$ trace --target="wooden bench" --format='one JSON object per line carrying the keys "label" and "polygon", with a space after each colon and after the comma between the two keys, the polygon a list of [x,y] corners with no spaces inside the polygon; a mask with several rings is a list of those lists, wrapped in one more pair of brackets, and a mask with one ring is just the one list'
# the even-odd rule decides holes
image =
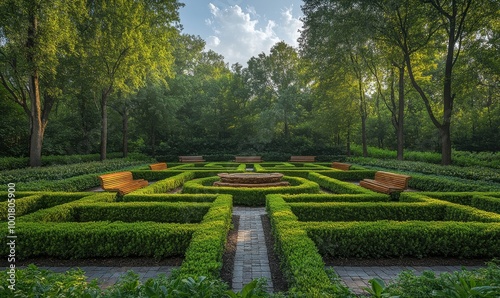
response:
{"label": "wooden bench", "polygon": [[167,164],[165,163],[157,163],[153,164],[150,164],[149,166],[150,170],[166,170],[167,168]]}
{"label": "wooden bench", "polygon": [[315,156],[291,156],[289,161],[292,162],[315,162]]}
{"label": "wooden bench", "polygon": [[261,162],[263,161],[261,157],[262,156],[235,156],[235,162],[240,163],[248,163]]}
{"label": "wooden bench", "polygon": [[179,161],[182,162],[188,163],[197,162],[205,162],[205,159],[203,159],[203,156],[179,156]]}
{"label": "wooden bench", "polygon": [[140,188],[144,187],[148,185],[148,181],[143,179],[138,179],[134,180],[131,172],[125,171],[127,172],[121,172],[106,174],[99,176],[102,188],[107,191],[115,191],[122,195],[129,193]]}
{"label": "wooden bench", "polygon": [[337,162],[333,162],[331,166],[336,169],[347,171],[350,169],[351,165],[351,164]]}
{"label": "wooden bench", "polygon": [[408,186],[408,182],[411,178],[411,176],[380,171],[375,173],[375,179],[364,179],[360,182],[360,186],[373,190],[377,192],[388,194],[395,192],[401,192],[405,190]]}

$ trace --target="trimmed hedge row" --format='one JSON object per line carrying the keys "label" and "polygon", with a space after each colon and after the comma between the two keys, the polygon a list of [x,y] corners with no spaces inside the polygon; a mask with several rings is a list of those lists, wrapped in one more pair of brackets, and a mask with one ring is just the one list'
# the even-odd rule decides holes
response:
{"label": "trimmed hedge row", "polygon": [[195,174],[192,172],[184,172],[178,175],[162,180],[158,181],[149,185],[145,187],[134,191],[129,194],[138,195],[160,193],[165,193],[181,186],[186,182],[194,178]]}
{"label": "trimmed hedge row", "polygon": [[211,278],[219,278],[222,265],[222,257],[228,232],[231,226],[232,210],[232,199],[230,195],[220,195],[213,203],[194,233],[190,244],[185,254],[185,258],[178,273],[181,277],[198,276],[205,276]]}
{"label": "trimmed hedge row", "polygon": [[480,181],[469,181],[457,178],[447,177],[430,176],[418,174],[410,173],[412,177],[409,182],[409,187],[423,191],[444,192],[467,192],[476,191],[481,192],[500,191],[500,186],[495,186],[498,184],[494,184]]}
{"label": "trimmed hedge row", "polygon": [[265,206],[265,196],[274,193],[292,194],[309,193],[319,193],[319,186],[314,182],[298,177],[289,177],[285,176],[282,180],[290,182],[291,186],[281,187],[257,188],[246,188],[224,187],[216,187],[212,186],[213,182],[221,180],[217,177],[209,177],[192,180],[185,183],[183,189],[183,193],[189,193],[193,194],[200,193],[205,193],[232,194],[234,205],[247,206]]}
{"label": "trimmed hedge row", "polygon": [[[53,207],[62,204],[78,200],[86,196],[95,195],[92,193],[76,193],[54,192],[40,193],[30,192],[22,193],[15,192],[15,210],[16,216],[21,216],[41,209]],[[8,201],[0,202],[0,220],[4,220],[7,218],[9,205]],[[5,194],[5,199],[7,198],[7,194]],[[3,194],[1,194],[3,198]]]}
{"label": "trimmed hedge row", "polygon": [[110,203],[88,204],[79,204],[74,206],[72,212],[74,217],[74,221],[80,222],[99,221],[116,221],[131,222],[150,221],[164,223],[199,223],[210,207],[211,203],[197,203],[175,202],[171,203],[159,202],[131,202],[129,203]]}
{"label": "trimmed hedge row", "polygon": [[285,201],[290,203],[307,202],[344,202],[387,202],[389,199],[388,195],[375,193],[373,195],[359,194],[312,194],[290,195],[282,195],[282,197]]}
{"label": "trimmed hedge row", "polygon": [[38,211],[19,217],[18,220],[20,222],[71,222],[76,221],[75,206],[80,204],[105,203],[116,202],[116,193],[104,193],[100,192],[102,193],[97,193],[74,200],[64,204],[56,205],[47,209],[39,209]]}
{"label": "trimmed hedge row", "polygon": [[280,195],[268,195],[266,198],[266,208],[271,220],[272,232],[275,239],[275,249],[279,257],[283,273],[290,286],[289,292],[308,297],[329,297],[336,294],[342,286],[340,282],[336,283],[331,283],[324,269],[325,265],[316,248],[315,244],[297,222],[297,218],[293,213],[287,203],[282,199]]}
{"label": "trimmed hedge row", "polygon": [[406,222],[379,221],[375,222],[344,222],[340,223],[326,222],[320,223],[314,222],[304,223],[303,227],[319,249],[320,253],[325,256],[345,258],[353,257],[361,258],[401,257],[408,256],[420,258],[430,256],[469,258],[480,257],[496,257],[500,255],[500,223],[475,223],[445,222]]}
{"label": "trimmed hedge row", "polygon": [[308,174],[308,179],[317,183],[322,187],[327,189],[335,193],[340,194],[362,194],[373,195],[376,193],[374,192],[349,182],[340,181],[340,180],[328,177],[319,173],[312,172]]}
{"label": "trimmed hedge row", "polygon": [[165,223],[199,223],[210,207],[210,203],[169,202],[151,202],[105,203],[77,202],[75,203],[69,203],[38,211],[26,216],[19,218],[19,221],[44,222],[78,222],[101,221],[113,221],[132,222],[149,221]]}
{"label": "trimmed hedge row", "polygon": [[122,200],[124,202],[208,202],[212,203],[218,196],[215,194],[155,194],[139,195],[129,194],[124,196]]}
{"label": "trimmed hedge row", "polygon": [[[160,258],[182,255],[186,250],[193,234],[200,226],[196,224],[169,224],[146,222],[135,223],[105,222],[73,223],[59,223],[17,222],[16,227],[16,234],[21,241],[16,243],[17,258],[22,259],[39,256],[49,256],[68,259],[103,257],[119,257],[140,256]],[[4,245],[0,249],[3,256],[8,256],[9,247]],[[8,232],[4,231],[1,237],[6,237]]]}
{"label": "trimmed hedge row", "polygon": [[484,193],[470,192],[465,192],[459,193],[455,192],[443,193],[436,192],[432,193],[422,193],[425,195],[437,199],[468,206],[487,211],[498,213],[500,214],[500,192],[488,192]]}

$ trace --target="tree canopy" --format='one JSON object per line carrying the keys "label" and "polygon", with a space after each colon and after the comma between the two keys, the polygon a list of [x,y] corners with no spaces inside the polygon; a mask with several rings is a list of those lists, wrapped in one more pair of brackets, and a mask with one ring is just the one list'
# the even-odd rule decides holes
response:
{"label": "tree canopy", "polygon": [[249,154],[266,152],[291,155],[350,154],[350,144],[361,144],[365,155],[369,146],[397,149],[399,159],[404,159],[404,150],[441,151],[443,164],[450,164],[452,149],[475,151],[498,151],[500,134],[500,62],[498,54],[500,47],[500,4],[496,1],[455,0],[451,1],[417,0],[305,0],[303,5],[304,21],[298,49],[281,41],[242,64],[228,65],[220,54],[205,48],[205,42],[198,36],[183,34],[177,10],[183,5],[175,0],[143,1],[5,0],[0,3],[0,105],[5,112],[0,122],[0,156],[30,156],[30,166],[39,166],[42,154],[99,153],[104,161],[107,152],[143,152],[157,157],[193,154]]}

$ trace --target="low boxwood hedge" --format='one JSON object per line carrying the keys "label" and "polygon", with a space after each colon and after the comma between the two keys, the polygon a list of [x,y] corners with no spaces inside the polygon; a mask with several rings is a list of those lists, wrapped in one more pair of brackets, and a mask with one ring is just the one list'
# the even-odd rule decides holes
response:
{"label": "low boxwood hedge", "polygon": [[420,258],[430,256],[472,258],[496,257],[500,255],[500,223],[425,222],[417,221],[400,222],[390,221],[377,221],[373,222],[314,222],[304,223],[303,228],[307,230],[307,234],[315,243],[322,255],[339,258],[368,258],[401,257],[407,256]]}
{"label": "low boxwood hedge", "polygon": [[290,286],[289,292],[297,294],[300,298],[301,296],[310,297],[335,297],[335,294],[341,292],[344,286],[339,283],[332,283],[329,279],[324,269],[325,265],[314,243],[308,236],[306,232],[297,221],[297,217],[295,216],[286,202],[282,199],[280,195],[268,195],[266,199],[266,208],[271,220],[272,232],[275,239],[275,250],[279,257],[282,271]]}
{"label": "low boxwood hedge", "polygon": [[[48,256],[67,259],[102,257],[120,257],[139,256],[160,258],[183,255],[189,244],[194,231],[199,228],[199,224],[170,224],[146,222],[132,223],[110,222],[62,223],[17,222],[16,227],[16,235],[20,241],[16,242],[16,258],[23,259],[39,256]],[[3,245],[0,249],[2,256],[8,256],[9,246]],[[7,235],[7,230],[1,233],[4,239]]]}
{"label": "low boxwood hedge", "polygon": [[219,278],[222,265],[222,257],[228,232],[231,226],[232,210],[232,199],[230,195],[219,195],[206,214],[193,235],[191,242],[185,254],[185,258],[180,269],[177,273],[180,277],[199,276],[205,276],[211,278]]}
{"label": "low boxwood hedge", "polygon": [[387,202],[389,199],[388,195],[375,193],[373,195],[359,194],[310,194],[288,195],[282,195],[282,197],[285,201],[290,203],[307,202],[370,202]]}
{"label": "low boxwood hedge", "polygon": [[[87,193],[83,192],[77,193],[55,192],[15,192],[15,202],[7,202],[9,201],[0,202],[0,220],[6,219],[8,214],[8,208],[14,206],[16,216],[21,216],[41,209],[48,208],[81,199],[81,198],[94,195],[94,193]],[[7,198],[7,193],[4,197]]]}
{"label": "low boxwood hedge", "polygon": [[183,189],[183,193],[190,193],[194,194],[199,193],[203,193],[232,194],[234,205],[245,206],[265,206],[265,197],[267,194],[278,193],[289,194],[312,193],[319,193],[319,186],[314,182],[298,177],[290,177],[284,176],[282,180],[290,182],[291,186],[281,187],[254,188],[218,187],[212,186],[213,182],[221,180],[217,177],[211,177],[196,179],[185,183]]}
{"label": "low boxwood hedge", "polygon": [[135,195],[153,194],[158,193],[165,193],[169,191],[177,188],[181,186],[186,182],[194,178],[195,174],[192,172],[184,172],[166,179],[161,180],[151,184],[143,188],[141,188],[130,193],[130,194]]}
{"label": "low boxwood hedge", "polygon": [[213,202],[217,198],[217,194],[148,194],[144,195],[144,194],[139,195],[129,194],[123,197],[123,202],[209,202]]}
{"label": "low boxwood hedge", "polygon": [[313,172],[309,172],[308,179],[317,183],[322,187],[331,191],[338,194],[362,194],[373,195],[376,194],[372,191],[362,187],[350,182],[341,181],[337,179],[329,177],[319,173]]}

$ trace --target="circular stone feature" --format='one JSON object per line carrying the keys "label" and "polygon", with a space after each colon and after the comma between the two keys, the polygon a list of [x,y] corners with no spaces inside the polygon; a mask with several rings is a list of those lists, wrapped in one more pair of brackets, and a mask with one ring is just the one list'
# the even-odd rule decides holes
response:
{"label": "circular stone feature", "polygon": [[214,182],[214,186],[244,187],[267,187],[286,186],[290,186],[289,182],[285,181],[281,181],[283,174],[279,173],[219,173],[218,175],[222,181]]}

